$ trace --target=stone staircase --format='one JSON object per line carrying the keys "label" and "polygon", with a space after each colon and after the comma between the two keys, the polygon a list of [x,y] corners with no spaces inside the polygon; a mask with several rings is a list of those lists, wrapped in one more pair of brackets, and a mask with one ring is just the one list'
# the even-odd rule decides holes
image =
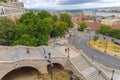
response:
{"label": "stone staircase", "polygon": [[74,64],[84,77],[88,80],[106,80],[102,74],[100,73],[99,72],[97,69],[87,62],[85,58],[81,55],[78,56],[71,59],[72,63]]}

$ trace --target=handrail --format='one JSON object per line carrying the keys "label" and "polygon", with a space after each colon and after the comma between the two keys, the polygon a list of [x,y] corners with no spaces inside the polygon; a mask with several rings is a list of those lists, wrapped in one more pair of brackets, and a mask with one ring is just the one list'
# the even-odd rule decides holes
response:
{"label": "handrail", "polygon": [[96,70],[101,70],[102,71],[102,75],[108,80],[109,80],[109,78],[106,73],[102,70],[101,69],[97,64],[93,64],[91,60],[84,54],[82,50],[80,51],[74,48],[76,47],[68,45],[67,46],[73,49],[79,53],[81,53],[81,54],[88,63],[96,68],[98,69]]}
{"label": "handrail", "polygon": [[[19,59],[12,61],[0,61],[0,63],[13,63],[21,61],[25,60],[23,61],[28,60],[46,60],[43,58],[33,58],[35,59],[31,58],[27,59],[28,58],[24,59]],[[64,57],[52,57],[52,59],[57,58],[66,58]]]}
{"label": "handrail", "polygon": [[87,80],[80,72],[78,68],[74,65],[71,59],[69,57],[68,61],[72,64],[72,69],[74,66],[74,70],[78,72],[80,76],[78,77],[80,77],[84,80]]}
{"label": "handrail", "polygon": [[110,80],[106,73],[94,62],[94,65],[93,63],[83,52],[82,55],[89,63],[90,64],[94,66],[96,68],[98,69],[96,70],[101,70],[102,71],[102,75],[108,80]]}

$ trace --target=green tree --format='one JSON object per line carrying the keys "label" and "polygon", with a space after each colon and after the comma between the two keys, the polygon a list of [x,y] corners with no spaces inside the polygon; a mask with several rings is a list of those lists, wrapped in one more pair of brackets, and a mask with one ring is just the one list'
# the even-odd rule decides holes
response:
{"label": "green tree", "polygon": [[42,11],[37,14],[38,16],[38,18],[42,19],[46,18],[51,17],[53,16],[48,12],[43,10],[44,11]]}
{"label": "green tree", "polygon": [[[18,21],[17,24],[18,22],[18,24],[15,30],[16,30],[17,33],[16,33],[14,41],[12,44],[13,45],[17,45],[15,44],[19,45],[22,45],[33,46],[46,45],[48,41],[50,36],[50,31],[51,33],[54,23],[54,22],[52,18],[52,17],[47,16],[42,19],[38,18],[38,14],[33,13],[35,12],[29,11],[31,12],[28,12],[23,15],[22,16]],[[44,13],[41,13],[42,16]]]}
{"label": "green tree", "polygon": [[14,39],[15,33],[16,33],[14,29],[15,29],[16,25],[15,22],[14,22],[11,20],[7,18],[3,18],[5,17],[1,18],[0,19],[0,45],[10,45]]}
{"label": "green tree", "polygon": [[18,25],[19,23],[22,24],[20,23],[27,25],[32,25],[37,23],[37,19],[38,19],[34,12],[33,11],[29,11],[31,12],[28,12],[22,15],[21,18],[19,18],[18,22],[17,20]]}
{"label": "green tree", "polygon": [[55,28],[51,31],[50,35],[52,38],[55,37],[61,36],[61,34],[59,30]]}
{"label": "green tree", "polygon": [[[93,39],[94,41],[95,42],[99,39],[99,36],[97,35],[95,35]],[[95,44],[95,43],[94,43],[94,44]]]}
{"label": "green tree", "polygon": [[111,41],[114,42],[115,40],[115,38],[111,38]]}
{"label": "green tree", "polygon": [[58,19],[58,17],[56,15],[53,15],[52,17],[55,23]]}
{"label": "green tree", "polygon": [[87,28],[87,26],[85,22],[80,22],[79,25],[80,27],[77,29],[80,31],[84,31],[85,28]]}
{"label": "green tree", "polygon": [[68,27],[73,27],[74,26],[71,20],[71,18],[68,14],[64,13],[60,15],[60,21],[62,21],[68,24]]}
{"label": "green tree", "polygon": [[55,26],[58,31],[61,35],[62,36],[66,33],[64,32],[68,32],[68,26],[65,22],[59,21],[58,20],[55,24]]}
{"label": "green tree", "polygon": [[38,39],[37,39],[34,37],[27,34],[23,34],[20,38],[13,42],[12,45],[20,45],[33,46],[37,46]]}
{"label": "green tree", "polygon": [[109,34],[109,36],[119,39],[120,39],[120,29],[112,29]]}
{"label": "green tree", "polygon": [[104,25],[103,26],[102,25],[98,31],[98,33],[105,35],[109,35],[109,34],[112,29],[110,26]]}
{"label": "green tree", "polygon": [[0,2],[8,3],[7,2],[9,1],[7,0],[0,0]]}

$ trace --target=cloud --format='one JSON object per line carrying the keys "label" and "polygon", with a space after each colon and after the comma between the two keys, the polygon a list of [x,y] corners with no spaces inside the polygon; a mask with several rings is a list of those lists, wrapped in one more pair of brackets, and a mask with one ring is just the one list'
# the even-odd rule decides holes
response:
{"label": "cloud", "polygon": [[68,9],[77,9],[92,8],[107,7],[120,6],[120,0],[20,0],[20,2],[24,2],[25,8],[32,8],[47,9],[61,9],[59,10]]}
{"label": "cloud", "polygon": [[60,1],[60,3],[58,4],[63,5],[69,5],[80,4],[92,2],[98,1],[96,0],[63,0],[65,1]]}

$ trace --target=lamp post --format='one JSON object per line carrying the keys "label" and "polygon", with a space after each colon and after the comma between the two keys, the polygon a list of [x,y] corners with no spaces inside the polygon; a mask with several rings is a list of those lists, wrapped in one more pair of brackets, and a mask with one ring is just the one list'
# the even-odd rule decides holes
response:
{"label": "lamp post", "polygon": [[87,31],[89,34],[89,41],[90,43],[90,39],[91,31],[90,26],[87,30]]}
{"label": "lamp post", "polygon": [[68,59],[70,57],[69,52],[69,47],[68,50]]}
{"label": "lamp post", "polygon": [[94,56],[92,56],[92,61],[93,63]]}
{"label": "lamp post", "polygon": [[70,72],[70,80],[74,80],[73,75],[74,74],[71,70]]}
{"label": "lamp post", "polygon": [[90,29],[88,29],[89,33],[89,43],[90,41],[90,37],[91,33]]}
{"label": "lamp post", "polygon": [[106,36],[106,43],[104,52],[107,52],[107,48],[108,42],[108,38]]}
{"label": "lamp post", "polygon": [[53,76],[52,69],[53,65],[51,61],[51,53],[48,53],[48,60],[46,55],[45,58],[46,58],[48,63],[50,64],[50,68],[51,80],[53,80]]}
{"label": "lamp post", "polygon": [[91,32],[89,30],[89,43],[90,41],[90,36]]}
{"label": "lamp post", "polygon": [[55,42],[55,37],[54,40],[54,48],[55,46],[56,43]]}
{"label": "lamp post", "polygon": [[111,80],[113,80],[113,75],[114,77],[115,70],[112,70],[112,75]]}
{"label": "lamp post", "polygon": [[45,48],[43,48],[43,52],[45,56]]}

